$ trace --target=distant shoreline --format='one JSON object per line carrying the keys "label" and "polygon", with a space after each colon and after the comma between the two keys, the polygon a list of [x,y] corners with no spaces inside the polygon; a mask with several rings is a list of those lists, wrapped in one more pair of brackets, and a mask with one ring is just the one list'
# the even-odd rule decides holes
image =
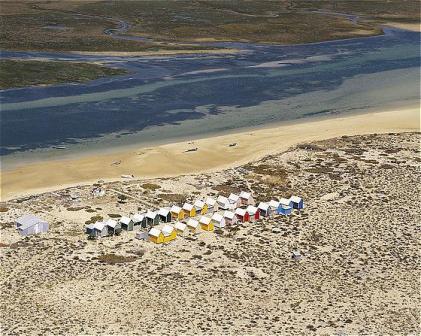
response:
{"label": "distant shoreline", "polygon": [[[380,112],[368,112],[361,114],[343,115],[327,118],[318,118],[301,120],[275,127],[244,131],[190,141],[177,142],[146,148],[141,146],[105,154],[96,154],[59,160],[50,160],[23,165],[1,171],[2,201],[24,196],[46,192],[77,185],[93,183],[98,180],[113,181],[121,179],[121,175],[132,174],[137,178],[152,178],[218,171],[257,160],[265,156],[281,152],[300,143],[309,142],[347,135],[356,135],[376,133],[419,131],[419,105]],[[185,152],[193,147],[198,149],[192,152]]]}

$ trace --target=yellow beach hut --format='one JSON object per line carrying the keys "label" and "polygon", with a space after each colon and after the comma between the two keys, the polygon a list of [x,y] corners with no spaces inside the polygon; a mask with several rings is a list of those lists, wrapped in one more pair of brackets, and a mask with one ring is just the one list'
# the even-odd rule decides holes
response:
{"label": "yellow beach hut", "polygon": [[196,215],[196,210],[193,205],[189,203],[185,203],[182,208],[184,211],[186,216],[191,217],[195,217]]}
{"label": "yellow beach hut", "polygon": [[196,211],[196,213],[200,213],[202,215],[206,214],[208,211],[208,205],[204,202],[200,200],[196,200],[194,204],[193,204]]}
{"label": "yellow beach hut", "polygon": [[202,229],[206,231],[213,231],[214,229],[214,224],[210,218],[206,216],[201,216],[201,219],[200,217],[199,221],[201,228]]}
{"label": "yellow beach hut", "polygon": [[175,239],[177,235],[177,233],[173,226],[169,225],[165,225],[161,230],[164,237],[163,241],[164,243],[169,242]]}
{"label": "yellow beach hut", "polygon": [[154,243],[157,244],[163,243],[164,241],[164,236],[162,232],[158,229],[154,227],[151,229],[148,234],[149,236],[149,240]]}
{"label": "yellow beach hut", "polygon": [[185,214],[182,208],[178,207],[180,206],[173,205],[170,210],[172,218],[172,219],[176,220],[180,220],[184,219],[185,215]]}
{"label": "yellow beach hut", "polygon": [[187,225],[184,223],[180,222],[176,222],[174,225],[175,230],[177,231],[177,235],[185,236],[184,235],[186,234],[187,230]]}
{"label": "yellow beach hut", "polygon": [[196,232],[199,226],[199,222],[196,220],[192,218],[190,218],[187,222],[187,226],[190,231],[194,233],[195,232]]}

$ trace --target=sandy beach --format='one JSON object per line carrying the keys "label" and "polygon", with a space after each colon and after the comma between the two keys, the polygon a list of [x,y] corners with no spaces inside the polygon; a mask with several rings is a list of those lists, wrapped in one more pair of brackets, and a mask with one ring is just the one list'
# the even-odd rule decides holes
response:
{"label": "sandy beach", "polygon": [[[29,164],[8,170],[3,170],[1,176],[2,200],[54,190],[69,186],[91,183],[100,180],[111,181],[121,179],[121,175],[132,174],[137,178],[149,178],[175,176],[179,175],[215,171],[244,164],[271,154],[279,153],[298,143],[327,139],[344,135],[355,135],[375,133],[418,131],[420,126],[419,113],[419,106],[387,111],[336,117],[327,119],[299,121],[292,124],[196,140],[173,143],[154,147],[125,150],[108,154],[101,154],[69,159],[43,162]],[[185,152],[196,147],[197,151]]]}

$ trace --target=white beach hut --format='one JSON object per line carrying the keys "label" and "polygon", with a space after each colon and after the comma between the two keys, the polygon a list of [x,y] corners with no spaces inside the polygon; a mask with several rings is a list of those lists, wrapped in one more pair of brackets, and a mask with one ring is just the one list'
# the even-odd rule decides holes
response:
{"label": "white beach hut", "polygon": [[221,229],[225,227],[225,220],[222,214],[218,213],[214,213],[212,217],[211,216],[212,223],[213,221],[214,226]]}
{"label": "white beach hut", "polygon": [[251,194],[251,193],[243,191],[242,190],[239,196],[240,200],[242,205],[254,205],[255,203],[254,199]]}
{"label": "white beach hut", "polygon": [[20,235],[25,236],[42,233],[47,232],[49,228],[49,224],[46,221],[39,218],[34,215],[30,214],[28,214],[18,218],[15,223],[16,224],[16,228],[20,234]]}

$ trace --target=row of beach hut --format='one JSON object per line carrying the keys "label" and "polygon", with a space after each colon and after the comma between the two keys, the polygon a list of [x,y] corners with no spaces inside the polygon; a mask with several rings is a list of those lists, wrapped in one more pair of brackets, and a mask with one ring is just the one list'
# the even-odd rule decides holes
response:
{"label": "row of beach hut", "polygon": [[[162,208],[156,211],[147,211],[146,213],[136,214],[130,217],[124,216],[117,221],[113,219],[109,219],[104,222],[98,222],[90,224],[86,227],[86,233],[92,238],[104,237],[110,235],[119,234],[121,230],[132,231],[136,229],[144,229],[154,227],[161,223],[166,223],[175,222],[180,224],[184,224],[192,230],[200,226],[204,230],[211,231],[215,228],[222,228],[226,225],[231,225],[239,222],[252,222],[258,220],[262,216],[270,216],[276,214],[281,214],[286,215],[290,214],[293,208],[299,209],[303,208],[303,200],[299,197],[293,196],[289,199],[282,198],[278,201],[272,199],[269,203],[262,202],[256,207],[252,194],[244,191],[238,195],[230,193],[229,197],[219,196],[216,198],[208,197],[205,201],[197,200],[193,203],[185,203],[182,207],[174,205],[170,208]],[[169,226],[166,230],[168,233],[168,237],[172,237],[170,231]],[[158,234],[157,230],[152,230],[152,233]]]}

